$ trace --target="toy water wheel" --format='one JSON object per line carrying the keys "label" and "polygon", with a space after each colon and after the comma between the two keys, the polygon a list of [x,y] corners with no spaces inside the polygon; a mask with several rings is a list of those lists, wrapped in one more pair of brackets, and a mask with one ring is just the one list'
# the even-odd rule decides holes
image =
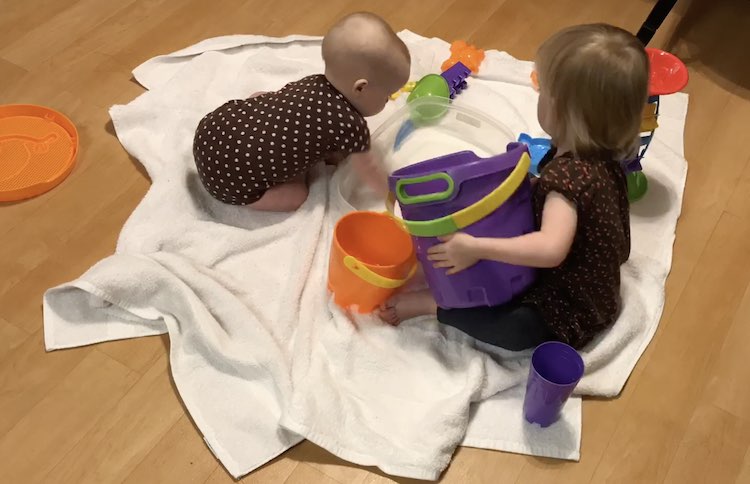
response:
{"label": "toy water wheel", "polygon": [[643,114],[641,125],[641,145],[637,158],[629,163],[626,168],[628,185],[628,197],[631,202],[639,201],[646,193],[648,189],[648,180],[642,169],[641,162],[653,138],[658,122],[660,96],[678,92],[688,84],[688,70],[682,61],[672,54],[659,49],[645,48],[649,61],[649,98]]}

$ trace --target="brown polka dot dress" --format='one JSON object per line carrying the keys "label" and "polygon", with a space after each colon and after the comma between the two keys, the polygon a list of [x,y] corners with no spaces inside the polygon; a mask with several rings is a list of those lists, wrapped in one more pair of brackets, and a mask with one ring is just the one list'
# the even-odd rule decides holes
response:
{"label": "brown polka dot dress", "polygon": [[541,224],[542,211],[547,195],[551,192],[558,192],[577,206],[578,224],[572,248],[566,260],[557,268],[539,271],[538,281],[523,300],[537,309],[556,338],[578,348],[586,344],[597,334],[615,321],[619,311],[620,293],[620,266],[629,258],[630,248],[629,207],[625,174],[618,163],[580,160],[566,154],[553,159],[543,166],[533,197],[537,225]]}
{"label": "brown polka dot dress", "polygon": [[193,146],[193,153],[199,177],[206,190],[215,198],[227,204],[245,205],[258,201],[268,189],[288,181],[310,170],[312,166],[327,159],[339,159],[349,154],[369,150],[370,136],[366,121],[348,100],[328,82],[324,75],[313,75],[288,84],[279,91],[244,100],[229,101],[203,118],[196,131]]}

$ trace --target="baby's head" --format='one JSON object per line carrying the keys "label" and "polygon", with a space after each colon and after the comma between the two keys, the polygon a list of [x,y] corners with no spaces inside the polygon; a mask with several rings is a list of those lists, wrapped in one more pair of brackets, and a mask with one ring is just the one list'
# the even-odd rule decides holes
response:
{"label": "baby's head", "polygon": [[325,75],[329,82],[346,97],[363,116],[372,116],[382,111],[391,94],[399,90],[408,80],[410,72],[410,55],[407,48],[384,20],[372,13],[354,13],[340,20],[331,28],[323,40],[322,52],[325,63]]}
{"label": "baby's head", "polygon": [[540,92],[538,114],[540,124],[558,146],[571,151],[581,158],[622,160],[634,155],[637,149],[640,124],[644,107],[647,100],[649,71],[648,59],[643,46],[633,35],[622,29],[607,24],[590,24],[566,28],[545,41],[538,51],[535,64]]}

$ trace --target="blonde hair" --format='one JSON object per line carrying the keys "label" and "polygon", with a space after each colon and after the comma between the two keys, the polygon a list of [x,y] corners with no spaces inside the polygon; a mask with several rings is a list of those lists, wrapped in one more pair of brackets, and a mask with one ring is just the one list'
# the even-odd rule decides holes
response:
{"label": "blonde hair", "polygon": [[567,28],[555,34],[543,43],[537,53],[536,66],[540,90],[550,97],[555,133],[548,133],[559,142],[564,143],[581,158],[623,160],[637,153],[642,112],[647,101],[649,69],[648,59],[643,46],[632,34],[620,28],[605,24],[586,24]]}

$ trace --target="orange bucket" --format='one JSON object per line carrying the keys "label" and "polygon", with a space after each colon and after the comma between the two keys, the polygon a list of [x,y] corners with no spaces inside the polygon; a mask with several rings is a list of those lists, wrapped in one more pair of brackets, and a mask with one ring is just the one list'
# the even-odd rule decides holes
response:
{"label": "orange bucket", "polygon": [[334,301],[340,306],[361,313],[370,313],[384,302],[410,279],[416,270],[416,259],[412,238],[394,218],[383,213],[356,211],[343,216],[337,223],[334,230],[329,266],[328,287],[334,295]]}

